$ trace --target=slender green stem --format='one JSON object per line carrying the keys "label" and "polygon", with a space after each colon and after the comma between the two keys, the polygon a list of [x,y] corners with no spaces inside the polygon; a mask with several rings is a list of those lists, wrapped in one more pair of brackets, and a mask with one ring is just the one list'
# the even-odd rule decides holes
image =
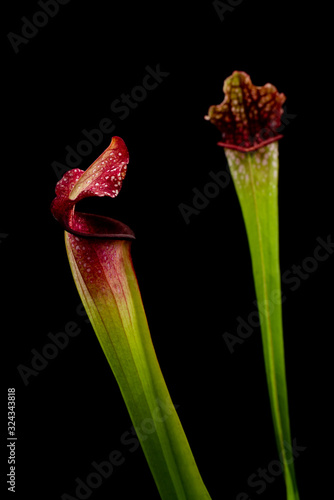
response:
{"label": "slender green stem", "polygon": [[287,452],[291,450],[291,439],[285,366],[282,319],[281,284],[279,257],[278,211],[278,143],[272,143],[254,152],[244,153],[237,151],[225,150],[244,218],[250,249],[255,287],[260,318],[264,357],[271,408],[277,445],[284,470],[288,500],[299,500],[294,468],[293,459],[287,456]]}
{"label": "slender green stem", "polygon": [[[188,442],[167,388],[156,357],[130,255],[130,243],[126,241],[110,241],[103,242],[92,239],[81,240],[65,232],[67,251],[74,279],[83,303],[102,348],[115,376],[158,489],[163,500],[211,500],[200,475]],[[94,278],[91,280],[89,263],[95,260]],[[84,244],[84,257],[80,256],[78,248]]]}

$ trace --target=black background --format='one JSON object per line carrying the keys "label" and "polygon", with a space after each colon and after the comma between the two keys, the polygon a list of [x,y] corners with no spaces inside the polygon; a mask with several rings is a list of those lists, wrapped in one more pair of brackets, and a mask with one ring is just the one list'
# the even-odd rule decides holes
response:
{"label": "black background", "polygon": [[[90,325],[76,312],[80,301],[67,263],[62,231],[49,212],[57,177],[51,163],[56,161],[65,164],[66,146],[76,147],[83,138],[82,129],[95,129],[103,118],[110,118],[129,149],[131,164],[118,199],[90,201],[90,209],[125,221],[137,234],[132,253],[156,352],[171,394],[212,499],[235,499],[242,490],[252,499],[284,499],[284,485],[281,475],[260,494],[246,484],[250,475],[277,458],[268,399],[259,328],[231,354],[223,339],[223,332],[236,333],[238,315],[245,319],[255,310],[250,258],[241,212],[232,183],[186,224],[179,209],[180,203],[192,204],[194,187],[203,192],[211,171],[227,170],[223,149],[216,146],[220,133],[203,118],[211,104],[221,103],[223,81],[235,69],[248,72],[256,86],[271,82],[287,96],[286,111],[289,117],[280,146],[280,245],[282,273],[312,256],[319,237],[325,239],[333,233],[330,171],[332,167],[330,138],[325,120],[329,113],[327,95],[332,86],[326,66],[329,57],[325,21],[328,15],[323,6],[294,2],[243,1],[220,19],[212,2],[124,3],[71,0],[16,53],[7,38],[8,31],[21,34],[23,15],[31,20],[40,7],[35,1],[11,2],[4,31],[3,149],[6,153],[1,176],[1,258],[3,363],[6,377],[1,406],[6,417],[6,387],[16,387],[17,463],[16,498],[59,499],[64,492],[75,497],[75,478],[85,479],[93,470],[91,463],[106,460],[113,449],[120,449],[126,461],[92,493],[90,499],[160,498],[140,448],[132,452],[119,440],[132,426],[117,386]],[[290,283],[282,286],[286,297],[283,312],[292,435],[300,446],[306,447],[295,462],[301,498],[320,498],[331,491],[331,475],[325,472],[327,459],[323,447],[331,433],[325,422],[329,411],[326,381],[333,321],[331,311],[333,300],[329,286],[333,260],[331,255],[292,292]],[[40,353],[49,341],[47,334],[61,332],[69,321],[75,321],[82,331],[25,386],[16,366],[30,366],[33,348]],[[109,108],[113,101],[142,83],[148,65],[169,74],[124,120]],[[85,170],[111,141],[106,133],[101,143],[78,166]],[[4,419],[1,447],[5,450],[6,424]]]}

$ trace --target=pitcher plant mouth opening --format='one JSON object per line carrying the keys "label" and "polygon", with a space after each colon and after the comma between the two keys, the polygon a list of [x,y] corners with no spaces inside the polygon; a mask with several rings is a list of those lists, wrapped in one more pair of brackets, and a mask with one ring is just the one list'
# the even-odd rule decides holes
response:
{"label": "pitcher plant mouth opening", "polygon": [[76,219],[80,221],[81,230],[76,230],[69,226],[63,221],[60,222],[63,227],[68,233],[85,238],[103,238],[119,240],[135,240],[135,233],[126,225],[119,221],[106,216],[74,211]]}
{"label": "pitcher plant mouth opening", "polygon": [[135,239],[133,231],[123,223],[114,219],[103,216],[83,213],[75,210],[76,204],[81,200],[90,197],[102,197],[107,196],[113,198],[117,196],[120,190],[126,173],[129,157],[124,141],[115,135],[108,147],[85,172],[77,168],[66,172],[62,179],[56,184],[56,196],[51,205],[51,212],[66,231],[77,236],[89,238],[102,238],[125,239],[131,240]]}
{"label": "pitcher plant mouth opening", "polygon": [[283,137],[279,132],[283,111],[282,106],[286,99],[285,95],[277,91],[276,87],[269,83],[261,87],[253,85],[249,75],[240,71],[234,71],[230,77],[225,80],[223,90],[225,97],[222,103],[210,106],[208,113],[204,118],[215,125],[222,134],[222,140],[218,142],[219,146],[246,152],[254,151]]}

